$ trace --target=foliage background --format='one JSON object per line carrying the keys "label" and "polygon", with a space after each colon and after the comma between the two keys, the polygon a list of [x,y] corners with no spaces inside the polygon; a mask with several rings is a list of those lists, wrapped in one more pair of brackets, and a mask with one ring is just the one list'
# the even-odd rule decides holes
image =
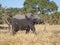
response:
{"label": "foliage background", "polygon": [[25,0],[24,5],[24,7],[22,8],[6,8],[2,7],[1,3],[0,6],[0,24],[6,23],[6,20],[10,22],[12,17],[17,14],[24,15],[22,14],[26,15],[28,13],[34,13],[32,14],[37,13],[40,11],[39,15],[42,20],[46,23],[51,24],[60,24],[60,12],[56,11],[58,10],[58,7],[55,2],[48,0],[32,0],[34,1],[30,0]]}

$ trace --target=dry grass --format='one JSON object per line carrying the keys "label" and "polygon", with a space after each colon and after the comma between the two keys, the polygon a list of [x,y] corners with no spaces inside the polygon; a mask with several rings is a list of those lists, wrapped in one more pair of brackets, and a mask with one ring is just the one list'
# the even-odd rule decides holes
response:
{"label": "dry grass", "polygon": [[[4,31],[0,30],[0,45],[60,45],[60,26],[58,25],[54,26],[56,25],[51,25],[53,26],[49,25],[37,25],[35,26],[36,28],[37,35],[33,34],[30,30],[30,33],[26,34],[25,35],[25,31],[18,31],[16,35],[14,36],[10,35],[8,31],[6,30]],[[46,26],[46,30],[44,30],[44,27]]]}

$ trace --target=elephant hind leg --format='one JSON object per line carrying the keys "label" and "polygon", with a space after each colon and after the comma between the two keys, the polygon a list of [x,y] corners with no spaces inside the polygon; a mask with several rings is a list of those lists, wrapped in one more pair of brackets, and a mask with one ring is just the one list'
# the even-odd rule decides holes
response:
{"label": "elephant hind leg", "polygon": [[12,34],[15,35],[16,33],[19,29],[20,28],[16,25],[14,26],[13,27]]}
{"label": "elephant hind leg", "polygon": [[30,29],[29,24],[26,29],[26,34],[29,33]]}

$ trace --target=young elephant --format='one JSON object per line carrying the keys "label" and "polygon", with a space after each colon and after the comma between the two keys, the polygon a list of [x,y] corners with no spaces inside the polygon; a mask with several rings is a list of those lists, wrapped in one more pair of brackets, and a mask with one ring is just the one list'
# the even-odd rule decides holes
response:
{"label": "young elephant", "polygon": [[13,27],[12,33],[15,34],[19,29],[22,30],[26,30],[26,32],[27,34],[30,30],[31,29],[33,33],[37,34],[36,33],[35,28],[33,23],[32,20],[28,19],[19,19],[13,18],[12,21],[12,29]]}
{"label": "young elephant", "polygon": [[22,30],[26,30],[26,32],[27,34],[30,30],[31,28],[32,32],[36,34],[35,27],[34,26],[35,24],[39,24],[41,21],[39,16],[37,15],[31,14],[27,14],[29,15],[24,16],[26,15],[17,15],[13,16],[11,23],[13,31],[12,29],[13,34],[15,34],[19,29]]}

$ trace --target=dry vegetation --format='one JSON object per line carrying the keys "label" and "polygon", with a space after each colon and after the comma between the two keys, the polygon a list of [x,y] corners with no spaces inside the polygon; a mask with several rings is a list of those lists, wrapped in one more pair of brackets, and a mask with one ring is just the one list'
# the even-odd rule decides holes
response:
{"label": "dry vegetation", "polygon": [[18,31],[16,35],[14,36],[10,35],[9,31],[5,30],[0,30],[0,45],[60,45],[60,25],[51,25],[53,26],[49,25],[36,25],[36,29],[37,35],[33,34],[30,30],[30,33],[26,34],[25,35],[25,31]]}

